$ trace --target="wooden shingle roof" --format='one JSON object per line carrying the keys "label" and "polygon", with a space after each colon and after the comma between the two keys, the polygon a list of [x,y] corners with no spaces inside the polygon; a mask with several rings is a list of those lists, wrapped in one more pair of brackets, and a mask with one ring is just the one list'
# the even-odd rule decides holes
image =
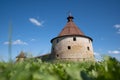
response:
{"label": "wooden shingle roof", "polygon": [[68,16],[67,20],[68,18],[68,21],[66,25],[63,29],[58,36],[58,37],[62,36],[71,35],[80,35],[84,36],[84,33],[75,25],[73,21],[73,17],[72,16]]}

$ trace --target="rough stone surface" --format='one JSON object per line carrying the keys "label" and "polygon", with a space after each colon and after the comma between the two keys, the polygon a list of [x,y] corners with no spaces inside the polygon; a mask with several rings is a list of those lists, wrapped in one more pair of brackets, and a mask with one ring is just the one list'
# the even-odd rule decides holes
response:
{"label": "rough stone surface", "polygon": [[[52,44],[52,48],[51,53],[53,54],[51,54],[53,59],[61,59],[66,60],[81,61],[94,60],[94,56],[93,51],[92,42],[89,38],[76,36],[77,37],[73,36],[74,37],[70,36],[68,37],[64,36],[64,37],[57,38],[53,40]],[[76,41],[73,40],[73,38],[76,38]],[[71,49],[68,49],[68,45],[70,48]]]}

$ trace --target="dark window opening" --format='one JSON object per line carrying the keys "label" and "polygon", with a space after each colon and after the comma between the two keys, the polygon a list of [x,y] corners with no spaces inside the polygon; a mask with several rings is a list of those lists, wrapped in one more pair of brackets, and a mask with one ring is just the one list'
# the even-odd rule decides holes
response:
{"label": "dark window opening", "polygon": [[76,41],[76,37],[73,37],[73,41]]}
{"label": "dark window opening", "polygon": [[87,50],[90,50],[89,46],[88,48],[87,46]]}
{"label": "dark window opening", "polygon": [[56,56],[59,57],[58,53]]}
{"label": "dark window opening", "polygon": [[52,49],[54,52],[54,47]]}
{"label": "dark window opening", "polygon": [[68,46],[68,49],[71,49],[71,46]]}
{"label": "dark window opening", "polygon": [[57,44],[59,41],[59,39],[57,39]]}

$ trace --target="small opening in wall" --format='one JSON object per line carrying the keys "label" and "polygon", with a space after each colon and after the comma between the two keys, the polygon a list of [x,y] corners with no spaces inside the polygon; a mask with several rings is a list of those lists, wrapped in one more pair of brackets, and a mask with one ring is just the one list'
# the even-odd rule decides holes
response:
{"label": "small opening in wall", "polygon": [[88,52],[90,49],[88,46],[87,48]]}
{"label": "small opening in wall", "polygon": [[59,57],[58,53],[56,56]]}
{"label": "small opening in wall", "polygon": [[71,46],[68,46],[68,49],[71,49]]}
{"label": "small opening in wall", "polygon": [[76,37],[73,37],[73,41],[76,41]]}
{"label": "small opening in wall", "polygon": [[54,51],[54,47],[53,46],[52,51]]}
{"label": "small opening in wall", "polygon": [[57,44],[59,41],[59,39],[57,39]]}

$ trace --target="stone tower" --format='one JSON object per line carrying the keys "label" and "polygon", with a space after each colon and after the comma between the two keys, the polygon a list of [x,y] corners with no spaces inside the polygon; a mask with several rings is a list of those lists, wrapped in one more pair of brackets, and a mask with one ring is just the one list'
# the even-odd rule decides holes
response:
{"label": "stone tower", "polygon": [[21,53],[16,57],[16,62],[19,62],[20,60],[20,62],[25,60],[26,57],[23,51],[19,52]]}
{"label": "stone tower", "polygon": [[66,25],[57,37],[53,38],[51,41],[52,45],[51,54],[51,58],[57,60],[55,59],[59,60],[63,60],[76,61],[94,61],[94,57],[92,43],[93,39],[88,36],[87,36],[77,27],[73,21],[74,17],[70,15],[67,17],[67,21],[68,20]]}

